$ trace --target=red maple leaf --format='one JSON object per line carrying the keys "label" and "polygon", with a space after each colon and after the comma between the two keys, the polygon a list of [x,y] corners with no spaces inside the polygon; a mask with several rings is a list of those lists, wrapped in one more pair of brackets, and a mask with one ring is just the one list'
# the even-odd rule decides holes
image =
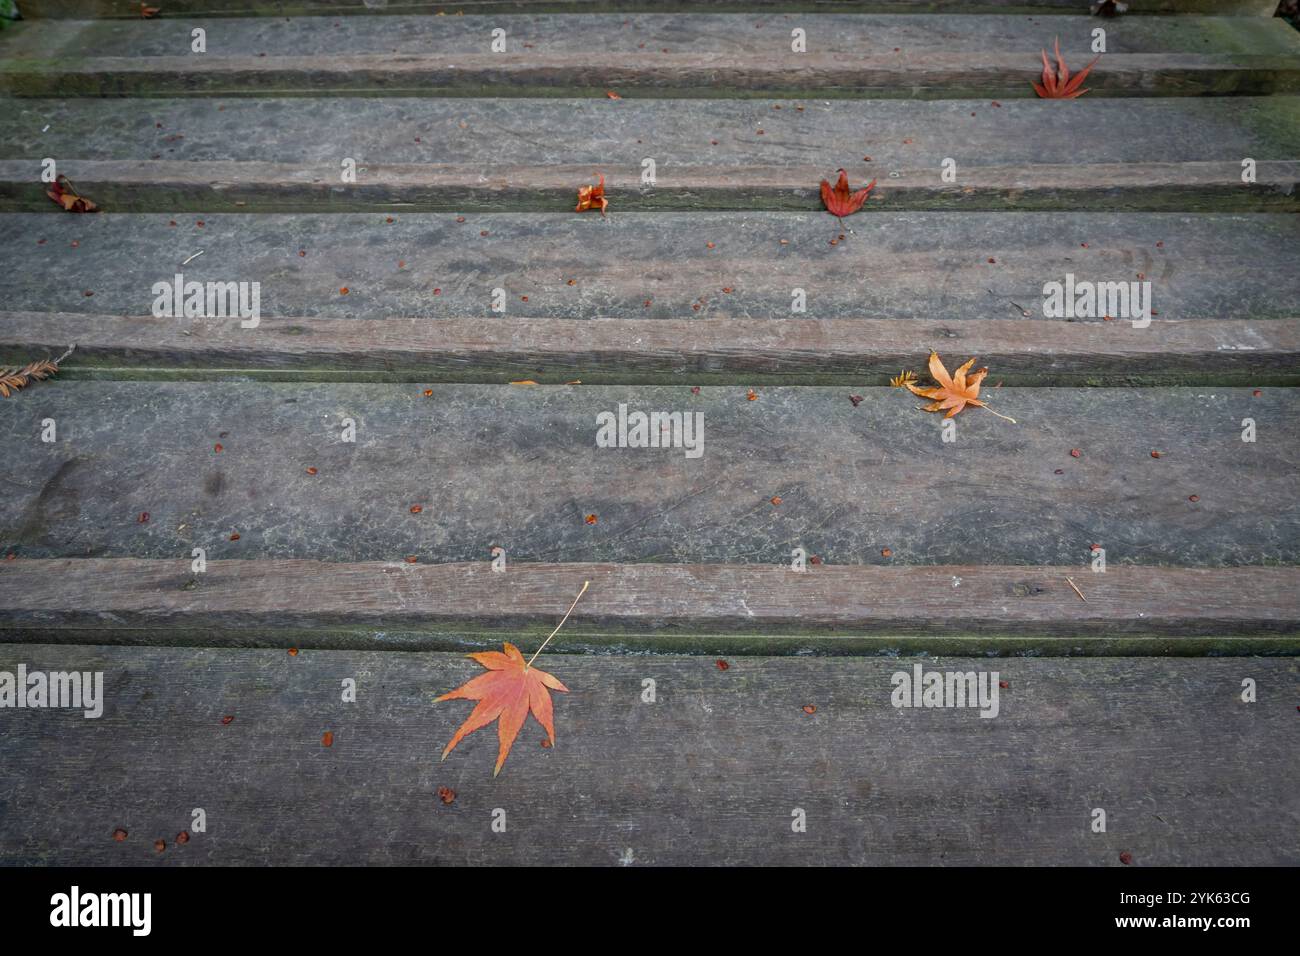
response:
{"label": "red maple leaf", "polygon": [[600,174],[598,184],[593,186],[583,186],[578,188],[578,203],[575,211],[581,212],[598,207],[603,217],[606,213],[608,202],[604,193],[605,183],[603,174]]}
{"label": "red maple leaf", "polygon": [[1071,79],[1071,74],[1060,52],[1058,36],[1054,44],[1054,50],[1058,65],[1055,70],[1051,67],[1045,50],[1041,51],[1043,64],[1042,83],[1031,82],[1039,98],[1076,98],[1089,91],[1079,87],[1100,58],[1100,54],[1086,67]]}
{"label": "red maple leaf", "polygon": [[477,705],[449,742],[442,754],[444,760],[464,737],[498,719],[499,753],[493,776],[499,773],[526,718],[530,712],[546,731],[552,744],[555,740],[552,703],[547,688],[567,693],[568,688],[552,675],[527,664],[519,650],[506,641],[503,652],[491,651],[467,655],[489,670],[456,689],[437,698],[438,702],[453,699],[478,700]]}
{"label": "red maple leaf", "polygon": [[856,192],[851,192],[848,184],[846,171],[840,168],[837,184],[832,188],[828,181],[822,180],[820,185],[822,202],[830,213],[840,218],[858,212],[876,183],[874,179],[864,188]]}

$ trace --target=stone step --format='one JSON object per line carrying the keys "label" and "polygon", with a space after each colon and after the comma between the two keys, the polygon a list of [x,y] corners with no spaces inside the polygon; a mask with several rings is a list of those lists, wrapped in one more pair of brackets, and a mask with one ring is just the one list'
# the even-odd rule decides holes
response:
{"label": "stone step", "polygon": [[[543,748],[544,731],[530,718],[495,779],[498,739],[492,727],[467,736],[441,764],[438,755],[471,709],[466,701],[431,702],[483,670],[461,655],[228,649],[0,646],[0,669],[103,673],[103,713],[93,720],[74,710],[9,710],[1,737],[0,862],[9,865],[557,865],[871,865],[1296,866],[1300,849],[1278,818],[1293,811],[1300,782],[1295,659],[1255,660],[946,658],[923,662],[923,670],[973,675],[998,694],[998,716],[982,719],[978,708],[892,707],[900,672],[910,681],[915,663],[884,659],[727,658],[724,671],[710,657],[577,657],[547,652],[537,662],[570,689],[553,695],[556,743]],[[176,844],[201,802],[209,829]],[[356,703],[341,703],[340,684],[356,681]],[[1246,677],[1257,686],[1257,703],[1241,701]],[[1093,832],[1096,807],[1107,811],[1105,832]],[[797,810],[803,813],[805,832],[791,831]],[[504,811],[505,833],[492,831]]]}
{"label": "stone step", "polygon": [[[992,15],[949,19],[925,15],[785,14],[759,18],[735,14],[551,15],[511,17],[469,16],[322,17],[63,21],[36,20],[14,24],[0,35],[0,92],[31,96],[95,96],[196,94],[212,96],[381,92],[412,96],[648,96],[670,97],[775,96],[949,98],[953,97],[1032,97],[1042,70],[1040,53],[1059,36],[1062,50],[1076,72],[1090,61],[1096,18]],[[1280,18],[1183,16],[1117,18],[1106,25],[1106,53],[1087,81],[1092,96],[1254,95],[1300,91],[1300,36]],[[793,29],[807,31],[808,53],[792,52]],[[205,30],[205,53],[192,52],[193,30]],[[493,30],[505,30],[505,52],[492,53]]]}
{"label": "stone step", "polygon": [[1049,101],[738,101],[323,98],[305,108],[302,99],[19,99],[0,119],[0,210],[56,211],[40,178],[46,157],[104,211],[573,211],[578,186],[605,175],[612,211],[681,210],[821,210],[818,183],[845,167],[854,186],[877,182],[867,209],[1004,209],[1296,211],[1300,203],[1300,97],[1157,98],[1126,101],[1084,98],[1065,110]]}

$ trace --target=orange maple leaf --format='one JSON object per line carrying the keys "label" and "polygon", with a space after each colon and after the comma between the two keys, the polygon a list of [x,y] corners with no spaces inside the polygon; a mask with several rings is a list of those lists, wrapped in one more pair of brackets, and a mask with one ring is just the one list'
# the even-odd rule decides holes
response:
{"label": "orange maple leaf", "polygon": [[827,180],[822,180],[820,186],[822,200],[827,210],[837,217],[843,217],[858,212],[876,183],[874,179],[864,188],[856,192],[851,192],[848,184],[846,171],[840,168],[838,181],[833,188]]}
{"label": "orange maple leaf", "polygon": [[582,212],[594,208],[599,208],[603,217],[606,213],[608,202],[604,195],[604,176],[600,173],[598,185],[578,187],[578,202],[575,212]]}
{"label": "orange maple leaf", "polygon": [[[967,379],[967,374],[974,363],[974,358],[966,361],[951,377],[937,354],[932,351],[929,357],[929,373],[938,386],[923,388],[905,380],[901,384],[914,394],[932,400],[932,404],[923,407],[928,413],[947,409],[946,418],[952,418],[968,405],[982,407],[992,411],[978,396],[981,384],[988,372],[988,368],[981,368]],[[1008,417],[992,412],[1002,418]]]}
{"label": "orange maple leaf", "polygon": [[97,206],[89,200],[79,196],[66,176],[60,174],[45,193],[49,198],[62,206],[65,211],[79,213],[97,212]]}
{"label": "orange maple leaf", "polygon": [[505,641],[502,652],[489,651],[467,655],[489,670],[448,693],[436,698],[435,702],[456,699],[477,700],[477,704],[466,720],[458,729],[442,753],[443,761],[464,737],[498,719],[499,753],[493,776],[498,775],[530,711],[546,731],[552,747],[555,741],[552,702],[547,688],[568,693],[568,688],[552,675],[532,667],[532,663],[563,625],[590,584],[588,580],[582,588],[563,618],[530,659],[526,662],[517,647]]}
{"label": "orange maple leaf", "polygon": [[526,718],[530,712],[546,731],[552,744],[555,740],[552,703],[547,688],[567,693],[568,688],[552,675],[527,665],[520,651],[507,641],[502,652],[491,651],[467,655],[487,669],[487,673],[477,676],[458,688],[437,698],[439,702],[452,699],[465,699],[479,701],[473,711],[456,732],[442,753],[443,761],[464,737],[498,719],[499,753],[493,776],[499,773]]}
{"label": "orange maple leaf", "polygon": [[1076,98],[1089,91],[1079,87],[1100,58],[1100,54],[1086,67],[1071,79],[1071,74],[1060,52],[1058,36],[1053,47],[1058,65],[1055,70],[1051,67],[1045,50],[1041,51],[1043,64],[1042,83],[1031,82],[1039,98]]}

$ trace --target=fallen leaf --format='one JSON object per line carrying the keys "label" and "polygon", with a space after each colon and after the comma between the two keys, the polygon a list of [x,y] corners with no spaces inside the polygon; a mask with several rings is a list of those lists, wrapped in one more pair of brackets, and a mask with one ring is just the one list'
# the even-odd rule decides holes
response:
{"label": "fallen leaf", "polygon": [[517,380],[509,382],[510,385],[523,386],[534,386],[538,384],[535,380]]}
{"label": "fallen leaf", "polygon": [[833,188],[827,180],[822,180],[820,185],[822,202],[830,213],[840,218],[858,212],[876,183],[874,179],[864,188],[856,192],[851,192],[848,184],[846,171],[840,168],[838,181]]}
{"label": "fallen leaf", "polygon": [[[966,374],[976,360],[971,359],[958,368],[954,375],[950,377],[937,353],[932,351],[929,358],[929,369],[931,377],[938,383],[937,387],[922,388],[910,382],[905,382],[904,386],[916,395],[933,400],[931,404],[923,407],[928,413],[947,409],[946,418],[952,418],[968,405],[988,408],[978,397],[980,385],[987,373],[987,368],[978,369],[968,380]],[[1008,417],[992,412],[1002,418]]]}
{"label": "fallen leaf", "polygon": [[606,91],[605,95],[612,100],[619,100],[623,98],[620,95],[613,91]]}
{"label": "fallen leaf", "polygon": [[113,833],[113,839],[117,842],[124,842],[128,836],[128,831],[122,828],[116,828]]}
{"label": "fallen leaf", "polygon": [[321,740],[322,747],[331,748],[334,740],[334,735],[332,731],[325,731]]}
{"label": "fallen leaf", "polygon": [[1079,87],[1100,58],[1100,53],[1091,63],[1072,78],[1069,69],[1060,53],[1058,36],[1054,44],[1054,51],[1058,66],[1054,69],[1050,65],[1046,51],[1041,51],[1043,65],[1042,83],[1032,82],[1031,84],[1040,98],[1062,98],[1069,99],[1076,98],[1089,91]]}
{"label": "fallen leaf", "polygon": [[916,382],[917,378],[914,372],[903,370],[898,376],[892,377],[889,384],[893,387],[907,387],[912,383]]}
{"label": "fallen leaf", "polygon": [[853,394],[848,397],[853,407],[857,407],[864,400],[862,395]]}
{"label": "fallen leaf", "polygon": [[439,786],[437,793],[439,797],[445,805],[449,805],[454,802],[456,796],[456,792],[450,788],[445,786]]}
{"label": "fallen leaf", "polygon": [[1101,2],[1093,3],[1090,7],[1090,11],[1091,15],[1112,18],[1124,13],[1128,11],[1128,4],[1114,0],[1101,0]]}
{"label": "fallen leaf", "polygon": [[46,195],[52,200],[62,206],[65,211],[77,213],[87,213],[99,211],[94,203],[78,194],[66,176],[60,174],[46,191]]}
{"label": "fallen leaf", "polygon": [[0,368],[0,396],[7,398],[14,392],[28,386],[31,382],[45,380],[59,371],[58,361],[48,360],[38,360],[21,367]]}
{"label": "fallen leaf", "polygon": [[140,12],[141,18],[147,19],[156,18],[160,12],[160,8],[156,7],[151,7],[142,2],[140,5]]}
{"label": "fallen leaf", "polygon": [[458,688],[437,698],[438,702],[454,699],[474,700],[478,703],[443,751],[442,760],[470,733],[498,719],[499,752],[493,776],[499,773],[523,724],[530,712],[546,731],[553,744],[555,738],[552,701],[547,689],[567,692],[568,688],[551,674],[529,666],[515,646],[506,641],[501,652],[491,651],[467,655],[488,670]]}
{"label": "fallen leaf", "polygon": [[728,670],[730,666],[728,662],[719,658],[718,660],[715,660],[715,666],[720,670],[724,671]]}
{"label": "fallen leaf", "polygon": [[598,185],[578,187],[578,202],[575,212],[582,212],[594,208],[599,208],[603,217],[606,213],[608,202],[604,194],[604,176],[600,173]]}
{"label": "fallen leaf", "polygon": [[817,709],[815,705],[809,705],[805,705],[801,708],[806,714],[811,715],[815,714]]}
{"label": "fallen leaf", "polygon": [[176,836],[175,842],[180,845],[186,845],[190,840],[190,836],[188,831],[182,831]]}

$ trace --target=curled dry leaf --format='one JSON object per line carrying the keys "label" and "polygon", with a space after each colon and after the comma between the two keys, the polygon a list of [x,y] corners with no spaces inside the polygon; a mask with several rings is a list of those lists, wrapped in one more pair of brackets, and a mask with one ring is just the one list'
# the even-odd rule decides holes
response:
{"label": "curled dry leaf", "polygon": [[578,187],[578,202],[575,212],[581,212],[598,207],[604,217],[609,203],[604,194],[605,182],[603,174],[600,174],[598,185]]}
{"label": "curled dry leaf", "polygon": [[1049,62],[1046,50],[1041,51],[1043,66],[1041,83],[1033,82],[1032,86],[1040,98],[1076,98],[1089,91],[1079,89],[1084,80],[1100,58],[1100,54],[1086,67],[1071,79],[1071,73],[1060,52],[1058,37],[1053,44],[1057,65],[1054,69]]}
{"label": "curled dry leaf", "polygon": [[[987,368],[979,368],[968,380],[967,375],[975,360],[971,359],[958,368],[954,374],[950,376],[936,352],[931,352],[929,359],[929,373],[937,385],[933,387],[922,388],[910,382],[903,383],[906,388],[917,395],[931,400],[931,404],[923,407],[928,412],[947,410],[946,418],[952,418],[968,405],[987,408],[987,404],[978,398],[981,383],[988,372]],[[1008,417],[992,412],[1002,418]]]}
{"label": "curled dry leaf", "polygon": [[904,370],[898,376],[892,377],[889,384],[893,387],[905,387],[917,381],[916,373],[910,371]]}
{"label": "curled dry leaf", "polygon": [[1128,8],[1128,4],[1114,0],[1101,0],[1090,5],[1090,15],[1112,18],[1127,12]]}
{"label": "curled dry leaf", "polygon": [[833,188],[828,181],[822,180],[820,186],[822,200],[827,210],[832,214],[841,218],[859,211],[877,181],[873,179],[864,189],[853,192],[849,188],[846,170],[840,169],[837,183]]}
{"label": "curled dry leaf", "polygon": [[46,191],[46,195],[53,201],[61,205],[65,211],[77,213],[87,213],[99,211],[94,203],[78,194],[66,176],[60,174]]}

